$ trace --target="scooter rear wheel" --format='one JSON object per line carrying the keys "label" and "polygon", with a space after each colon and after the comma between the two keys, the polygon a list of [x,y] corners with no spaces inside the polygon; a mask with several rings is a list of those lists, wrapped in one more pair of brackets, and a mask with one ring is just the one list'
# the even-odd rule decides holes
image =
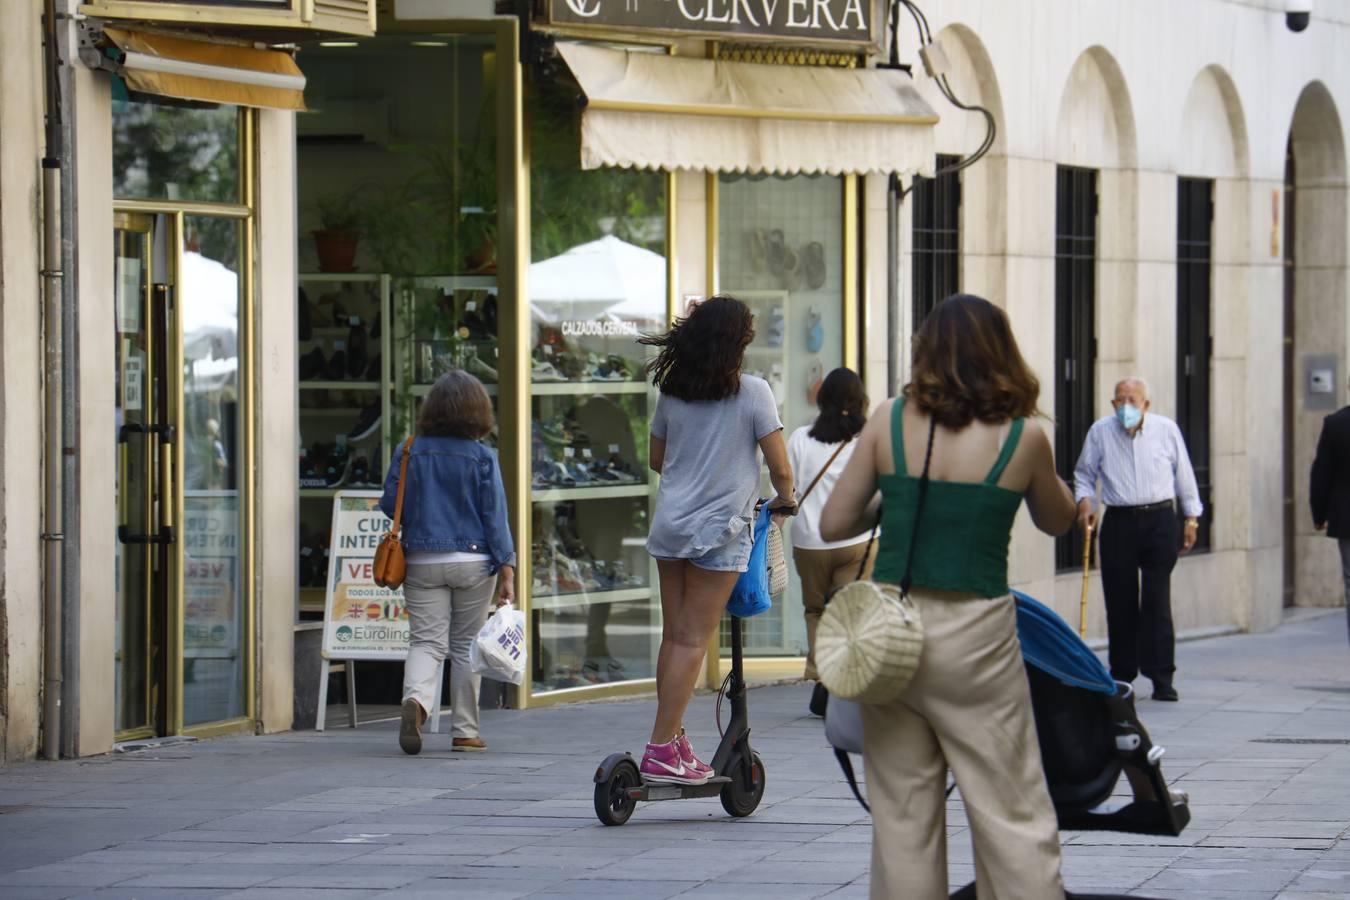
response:
{"label": "scooter rear wheel", "polygon": [[605,780],[596,784],[594,790],[594,807],[597,817],[605,826],[617,826],[625,824],[634,812],[637,801],[630,796],[629,790],[640,786],[641,780],[637,767],[630,760],[624,760],[615,765],[613,769]]}
{"label": "scooter rear wheel", "polygon": [[733,817],[746,817],[753,813],[761,801],[765,787],[765,767],[758,753],[753,753],[749,770],[730,773],[731,781],[723,787],[720,793],[720,799],[725,811]]}

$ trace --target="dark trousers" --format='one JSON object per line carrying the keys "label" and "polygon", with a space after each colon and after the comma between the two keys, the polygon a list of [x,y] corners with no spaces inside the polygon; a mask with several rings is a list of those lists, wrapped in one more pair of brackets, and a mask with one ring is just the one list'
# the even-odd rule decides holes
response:
{"label": "dark trousers", "polygon": [[1108,509],[1103,518],[1100,535],[1101,573],[1106,605],[1109,643],[1109,663],[1112,675],[1117,681],[1132,682],[1141,671],[1157,685],[1170,685],[1173,677],[1175,636],[1170,603],[1170,575],[1177,561],[1181,540],[1179,520],[1171,507],[1144,512],[1134,512],[1122,509]]}

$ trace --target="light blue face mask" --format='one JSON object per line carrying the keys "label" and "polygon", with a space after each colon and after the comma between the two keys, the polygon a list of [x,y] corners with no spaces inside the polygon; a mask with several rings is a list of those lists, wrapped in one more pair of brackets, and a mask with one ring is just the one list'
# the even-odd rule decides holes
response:
{"label": "light blue face mask", "polygon": [[1116,416],[1120,422],[1127,430],[1131,430],[1138,426],[1142,419],[1142,411],[1131,403],[1124,403],[1116,409]]}

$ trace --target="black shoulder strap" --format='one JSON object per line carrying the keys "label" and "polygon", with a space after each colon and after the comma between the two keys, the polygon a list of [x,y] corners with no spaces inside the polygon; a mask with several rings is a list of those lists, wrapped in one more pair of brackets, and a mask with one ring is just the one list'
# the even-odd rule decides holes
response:
{"label": "black shoulder strap", "polygon": [[870,813],[870,807],[862,795],[856,777],[849,753],[847,751],[835,748],[834,752],[840,766],[855,797],[865,810]]}

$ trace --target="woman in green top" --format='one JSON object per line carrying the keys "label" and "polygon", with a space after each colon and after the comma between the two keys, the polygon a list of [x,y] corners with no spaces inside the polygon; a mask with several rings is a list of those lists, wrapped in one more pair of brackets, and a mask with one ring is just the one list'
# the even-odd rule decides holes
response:
{"label": "woman in green top", "polygon": [[[979,900],[1063,898],[1057,823],[1046,785],[1007,580],[1008,537],[1023,499],[1035,525],[1049,535],[1063,534],[1073,525],[1075,510],[1071,492],[1055,472],[1050,439],[1036,416],[1039,384],[1021,357],[1005,313],[982,298],[960,294],[944,301],[928,317],[915,338],[912,374],[901,398],[881,404],[871,418],[820,519],[823,539],[842,540],[870,529],[882,507],[884,520],[875,572],[876,580],[900,582],[913,540],[912,595],[924,618],[925,644],[915,677],[900,698],[887,705],[863,706],[865,766],[874,822],[870,896],[874,899],[938,900],[948,896],[945,818],[946,771],[950,768],[960,789],[971,828]],[[927,458],[929,483],[919,518],[915,521],[920,479]]]}

